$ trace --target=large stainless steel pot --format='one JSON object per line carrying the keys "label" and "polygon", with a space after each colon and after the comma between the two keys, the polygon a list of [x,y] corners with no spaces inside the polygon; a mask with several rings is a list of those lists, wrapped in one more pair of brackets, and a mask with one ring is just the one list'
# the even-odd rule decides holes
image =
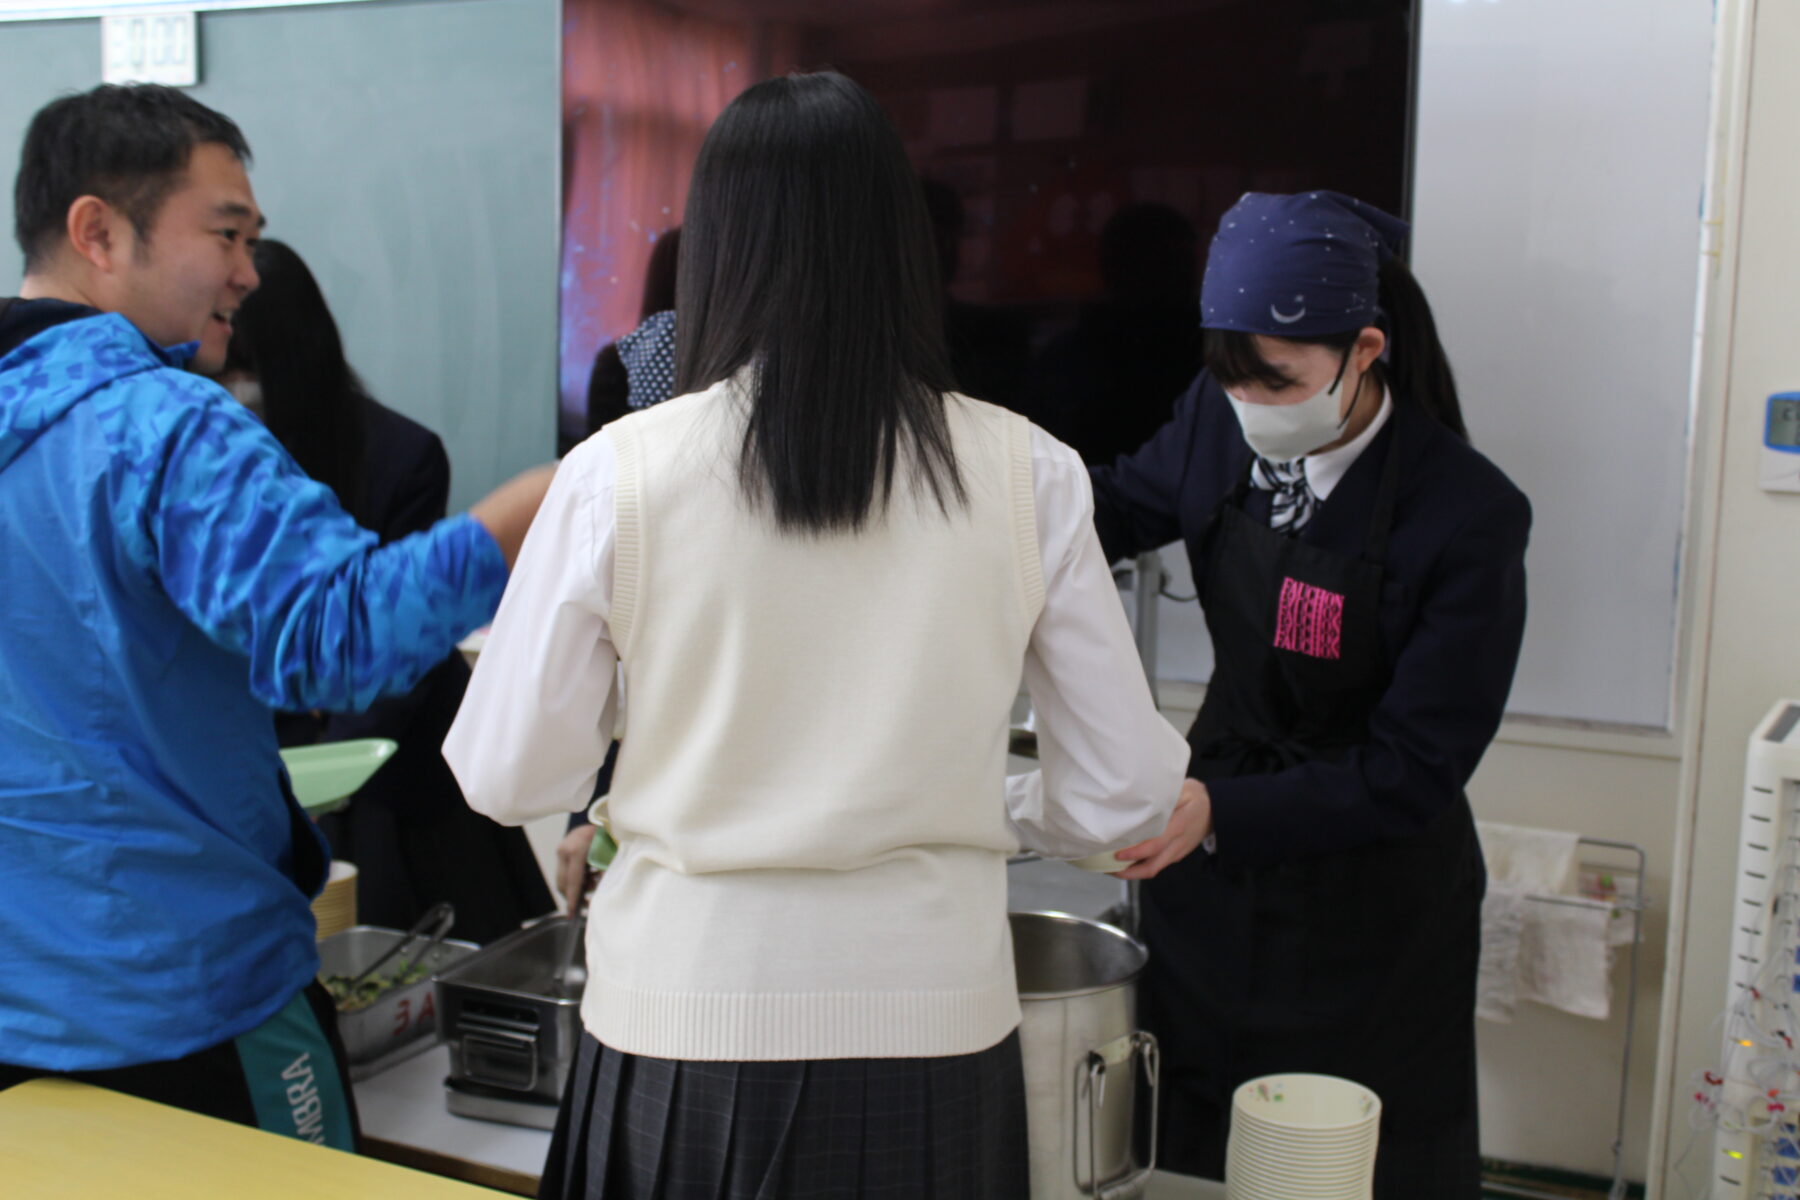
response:
{"label": "large stainless steel pot", "polygon": [[[1117,928],[1066,914],[1012,913],[1010,919],[1023,1017],[1020,1033],[1025,1078],[1033,1200],[1122,1199],[1143,1195],[1156,1161],[1155,1131],[1159,1092],[1157,1044],[1152,1036],[1136,1029],[1135,981],[1149,959],[1146,946]],[[1133,1148],[1139,1070],[1149,1085],[1149,1161],[1134,1167]]]}

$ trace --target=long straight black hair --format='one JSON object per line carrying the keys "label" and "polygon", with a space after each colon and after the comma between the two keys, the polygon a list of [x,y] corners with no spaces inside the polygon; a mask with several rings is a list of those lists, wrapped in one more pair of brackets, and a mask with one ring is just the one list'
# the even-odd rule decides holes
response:
{"label": "long straight black hair", "polygon": [[699,391],[752,366],[748,420],[737,469],[746,500],[771,512],[780,530],[814,534],[860,531],[891,498],[897,472],[904,468],[945,514],[967,500],[946,417],[944,395],[954,388],[943,333],[943,297],[928,216],[916,174],[887,115],[863,87],[830,71],[769,79],[746,90],[716,119],[698,155],[682,227],[677,293],[677,394]]}
{"label": "long straight black hair", "polygon": [[674,309],[676,305],[676,275],[682,227],[676,226],[662,233],[653,246],[646,268],[643,295],[640,307],[640,323],[657,313]]}
{"label": "long straight black hair", "polygon": [[[1415,277],[1398,257],[1386,259],[1379,269],[1379,303],[1387,317],[1388,361],[1374,363],[1369,373],[1380,385],[1391,385],[1397,402],[1412,402],[1458,437],[1468,441],[1455,380],[1427,300]],[[1213,378],[1225,387],[1252,381],[1274,386],[1293,382],[1259,353],[1252,334],[1235,331],[1205,330],[1202,357]],[[1357,329],[1326,337],[1291,340],[1348,351],[1361,331]]]}
{"label": "long straight black hair", "polygon": [[264,423],[310,477],[332,488],[346,512],[367,525],[363,510],[364,387],[345,357],[339,331],[314,276],[297,253],[279,240],[263,239],[254,250],[254,264],[261,281],[236,312],[225,370],[253,373],[261,384]]}

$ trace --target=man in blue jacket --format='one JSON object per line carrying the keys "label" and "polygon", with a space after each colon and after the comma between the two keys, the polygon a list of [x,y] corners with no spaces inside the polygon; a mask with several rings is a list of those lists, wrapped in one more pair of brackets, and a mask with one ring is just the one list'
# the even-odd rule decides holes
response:
{"label": "man in blue jacket", "polygon": [[217,385],[184,369],[201,345],[222,351],[234,309],[258,283],[250,258],[262,221],[244,169],[250,151],[231,120],[168,88],[102,87],[48,104],[28,128],[17,181],[16,234],[27,261],[19,299],[0,301],[0,777],[0,1087],[57,1073],[340,1148],[353,1148],[357,1131],[329,1001],[313,980],[318,967],[310,900],[326,877],[326,848],[295,802],[279,759],[269,708],[354,710],[411,685],[494,612],[519,544],[548,482],[547,469],[520,476],[466,513],[383,548],[297,467],[266,429]]}

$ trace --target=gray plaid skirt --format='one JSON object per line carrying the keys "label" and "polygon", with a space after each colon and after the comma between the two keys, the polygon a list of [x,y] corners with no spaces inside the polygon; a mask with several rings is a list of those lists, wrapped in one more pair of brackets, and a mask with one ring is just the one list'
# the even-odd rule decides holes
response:
{"label": "gray plaid skirt", "polygon": [[862,1059],[746,1063],[675,1061],[619,1053],[584,1033],[558,1119],[538,1196],[550,1200],[1027,1200],[1030,1184],[1020,1040],[1016,1031],[997,1045],[977,1054],[940,1058]]}

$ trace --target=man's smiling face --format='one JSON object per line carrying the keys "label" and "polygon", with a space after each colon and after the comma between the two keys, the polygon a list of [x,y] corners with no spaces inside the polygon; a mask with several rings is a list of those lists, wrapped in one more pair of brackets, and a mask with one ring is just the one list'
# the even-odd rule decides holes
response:
{"label": "man's smiling face", "polygon": [[225,146],[207,142],[194,147],[181,181],[166,197],[145,237],[136,238],[114,281],[118,311],[158,344],[167,346],[196,341],[201,345],[192,365],[201,373],[216,373],[223,366],[231,332],[231,320],[241,302],[259,283],[251,257],[263,223],[242,162]]}

